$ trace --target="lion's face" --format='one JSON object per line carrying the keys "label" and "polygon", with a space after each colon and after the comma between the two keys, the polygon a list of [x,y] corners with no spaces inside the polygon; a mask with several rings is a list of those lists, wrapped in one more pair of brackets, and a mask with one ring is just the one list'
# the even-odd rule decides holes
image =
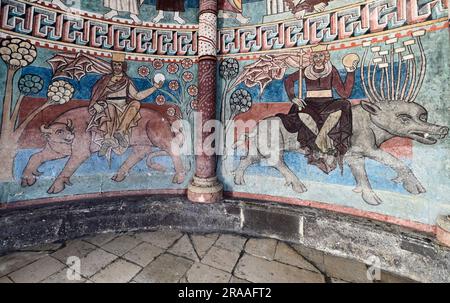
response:
{"label": "lion's face", "polygon": [[68,144],[72,144],[75,137],[71,119],[66,124],[62,123],[54,123],[49,126],[43,125],[41,127],[41,131],[45,137],[48,142],[55,143]]}

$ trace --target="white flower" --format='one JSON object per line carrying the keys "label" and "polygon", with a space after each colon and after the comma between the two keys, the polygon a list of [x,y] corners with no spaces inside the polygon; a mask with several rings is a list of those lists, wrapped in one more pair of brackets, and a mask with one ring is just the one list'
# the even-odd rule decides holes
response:
{"label": "white flower", "polygon": [[47,95],[48,97],[48,102],[52,104],[59,104],[61,105],[66,103],[70,101],[70,100],[73,96],[74,90],[73,86],[68,82],[63,80],[58,80],[56,81],[55,81],[49,86]]}
{"label": "white flower", "polygon": [[0,54],[3,61],[7,64],[12,66],[21,67],[25,67],[32,63],[35,59],[37,55],[36,47],[29,42],[18,38],[13,39],[6,39],[2,41],[0,48]]}

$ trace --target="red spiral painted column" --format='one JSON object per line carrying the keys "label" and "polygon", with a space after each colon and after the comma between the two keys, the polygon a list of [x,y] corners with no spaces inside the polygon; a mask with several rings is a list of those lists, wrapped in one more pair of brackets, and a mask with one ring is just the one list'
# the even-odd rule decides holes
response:
{"label": "red spiral painted column", "polygon": [[197,133],[195,145],[196,157],[196,166],[195,175],[188,188],[188,199],[194,202],[207,203],[213,203],[221,200],[223,195],[223,186],[218,182],[216,174],[216,155],[205,149],[207,144],[207,140],[213,132],[204,127],[207,122],[215,119],[216,109],[216,79],[217,59],[216,55],[217,15],[217,0],[200,0],[199,27],[199,43],[198,48],[199,52],[198,85],[199,88],[198,99],[199,106],[198,111],[201,115],[201,121],[195,121],[195,129],[202,128]]}

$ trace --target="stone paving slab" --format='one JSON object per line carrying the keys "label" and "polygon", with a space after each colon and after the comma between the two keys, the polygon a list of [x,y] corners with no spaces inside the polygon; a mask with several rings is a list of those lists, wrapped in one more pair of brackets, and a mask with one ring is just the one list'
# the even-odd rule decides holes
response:
{"label": "stone paving slab", "polygon": [[47,252],[18,252],[10,254],[0,257],[0,277],[5,276],[39,259],[47,256]]}
{"label": "stone paving slab", "polygon": [[100,247],[111,241],[117,237],[118,237],[118,235],[114,233],[102,233],[104,234],[99,234],[91,237],[85,238],[83,240],[92,244]]}
{"label": "stone paving slab", "polygon": [[120,259],[112,263],[102,270],[93,276],[90,280],[96,283],[125,283],[130,282],[135,275],[141,270],[141,267],[134,264],[125,260]]}
{"label": "stone paving slab", "polygon": [[56,259],[49,256],[43,258],[36,261],[9,275],[9,278],[13,281],[17,283],[34,283],[42,281],[60,270],[66,266]]}
{"label": "stone paving slab", "polygon": [[188,235],[185,235],[177,241],[168,251],[169,252],[176,255],[185,257],[195,262],[199,262],[200,261],[198,256],[193,246],[192,245]]}
{"label": "stone paving slab", "polygon": [[164,250],[160,248],[149,243],[143,242],[136,247],[131,250],[122,257],[143,267],[147,266],[148,264],[154,260],[157,256],[161,255],[164,251]]}
{"label": "stone paving slab", "polygon": [[151,263],[142,270],[133,280],[139,283],[175,283],[179,281],[186,273],[192,266],[193,262],[187,259],[169,254],[165,253],[157,258]]}
{"label": "stone paving slab", "polygon": [[117,256],[99,248],[89,253],[87,256],[86,256],[80,260],[81,266],[81,275],[85,277],[90,277],[99,271],[118,258]]}
{"label": "stone paving slab", "polygon": [[240,253],[213,246],[202,260],[202,263],[206,264],[221,270],[231,273],[238,259],[239,259]]}
{"label": "stone paving slab", "polygon": [[367,277],[367,268],[366,264],[360,263],[353,260],[348,259],[340,257],[328,255],[324,254],[324,260],[325,270],[328,276],[340,279],[345,281],[361,283],[373,283]]}
{"label": "stone paving slab", "polygon": [[82,258],[92,251],[96,249],[97,247],[87,242],[86,242],[79,239],[75,240],[66,242],[66,246],[57,251],[50,255],[53,257],[59,260],[65,264],[66,263],[68,258],[73,256],[77,257],[81,259]]}
{"label": "stone paving slab", "polygon": [[385,271],[381,271],[381,283],[414,283],[416,282],[412,280],[407,278],[401,277],[397,275]]}
{"label": "stone paving slab", "polygon": [[237,252],[241,252],[247,239],[241,236],[236,235],[224,234],[219,237],[215,244],[215,246],[223,248],[232,251]]}
{"label": "stone paving slab", "polygon": [[231,277],[231,274],[226,272],[209,266],[201,263],[195,263],[189,270],[186,275],[187,281],[190,283],[228,283]]}
{"label": "stone paving slab", "polygon": [[246,280],[241,279],[234,276],[232,276],[229,282],[230,283],[252,283]]}
{"label": "stone paving slab", "polygon": [[[69,241],[59,244],[45,244],[32,247],[0,257],[0,283],[29,282],[60,283],[101,283],[106,282],[129,283],[163,283],[167,282],[184,283],[217,282],[221,283],[284,282],[325,282],[325,274],[328,282],[335,283],[360,282],[370,282],[366,276],[366,265],[349,259],[333,256],[299,245],[288,244],[272,239],[249,238],[228,234],[189,234],[166,230],[157,232],[105,234]],[[81,266],[81,280],[73,281],[67,278],[67,258],[72,256],[80,257]],[[392,283],[413,281],[382,271],[380,282]]]}
{"label": "stone paving slab", "polygon": [[216,241],[218,237],[217,233],[214,235],[191,235],[191,239],[194,245],[196,251],[198,255],[202,258],[205,256],[208,251]]}
{"label": "stone paving slab", "polygon": [[118,237],[102,246],[102,250],[103,249],[117,256],[121,256],[125,254],[134,248],[142,242],[141,240],[129,235],[125,235]]}
{"label": "stone paving slab", "polygon": [[13,281],[7,277],[6,276],[1,278],[0,279],[0,284],[13,283]]}
{"label": "stone paving slab", "polygon": [[44,283],[82,283],[86,282],[86,279],[81,276],[78,278],[81,278],[77,280],[73,279],[73,280],[68,278],[67,275],[68,268],[65,268],[64,269],[50,276],[41,282]]}
{"label": "stone paving slab", "polygon": [[325,271],[324,258],[324,253],[320,251],[309,248],[302,245],[291,244],[290,246],[299,254],[301,255],[312,264],[321,271],[323,272]]}
{"label": "stone paving slab", "polygon": [[136,238],[141,240],[152,244],[162,248],[166,249],[173,245],[174,242],[183,236],[183,234],[179,232],[175,231],[157,231],[153,232],[147,232],[134,234]]}
{"label": "stone paving slab", "polygon": [[293,249],[286,244],[281,242],[279,242],[277,246],[275,255],[274,259],[279,262],[295,266],[304,269],[309,270],[315,272],[319,272],[319,271],[314,265],[310,263]]}
{"label": "stone paving slab", "polygon": [[235,276],[255,283],[325,283],[324,277],[320,274],[316,273],[310,271],[287,265],[274,261],[270,261],[250,255],[245,254],[240,260],[235,270]]}
{"label": "stone paving slab", "polygon": [[245,247],[245,251],[249,254],[269,260],[273,260],[275,253],[277,245],[277,241],[274,239],[259,239],[255,238],[253,239],[249,239],[246,244]]}

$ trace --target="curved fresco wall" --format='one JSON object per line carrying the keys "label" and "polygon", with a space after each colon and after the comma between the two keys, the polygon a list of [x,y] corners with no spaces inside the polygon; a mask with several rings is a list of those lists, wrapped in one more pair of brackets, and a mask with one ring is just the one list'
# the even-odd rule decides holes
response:
{"label": "curved fresco wall", "polygon": [[98,1],[7,1],[1,0],[1,56],[0,72],[2,87],[0,99],[3,100],[0,144],[1,172],[1,201],[6,203],[35,200],[58,200],[89,195],[101,196],[121,193],[184,193],[192,174],[193,157],[172,154],[170,142],[193,141],[174,126],[176,120],[192,121],[197,105],[197,59],[198,1],[128,1],[120,0]]}
{"label": "curved fresco wall", "polygon": [[243,1],[240,12],[246,20],[224,20],[218,36],[219,66],[218,103],[222,100],[219,114],[222,121],[234,120],[237,126],[224,122],[227,147],[219,168],[226,192],[235,197],[250,198],[304,205],[364,216],[431,231],[438,215],[450,213],[450,205],[448,197],[449,155],[448,127],[450,123],[448,112],[449,60],[448,1],[299,1],[266,1]]}
{"label": "curved fresco wall", "polygon": [[[194,127],[195,112],[209,112],[198,91],[205,91],[205,100],[213,96],[214,89],[208,94],[213,76],[199,77],[198,72],[213,72],[217,48],[217,114],[224,136],[215,142],[215,148],[225,153],[218,156],[218,175],[228,196],[247,198],[310,206],[377,219],[433,233],[437,215],[450,213],[449,190],[448,96],[449,86],[449,25],[447,0],[384,0],[380,1],[320,0],[201,0],[108,0],[60,0],[46,1],[0,0],[1,21],[0,70],[2,110],[0,153],[3,166],[0,172],[1,202],[14,204],[122,194],[185,193],[193,176],[214,180],[211,156],[193,157],[196,135],[185,130]],[[181,155],[170,149],[173,142],[189,148]]]}

